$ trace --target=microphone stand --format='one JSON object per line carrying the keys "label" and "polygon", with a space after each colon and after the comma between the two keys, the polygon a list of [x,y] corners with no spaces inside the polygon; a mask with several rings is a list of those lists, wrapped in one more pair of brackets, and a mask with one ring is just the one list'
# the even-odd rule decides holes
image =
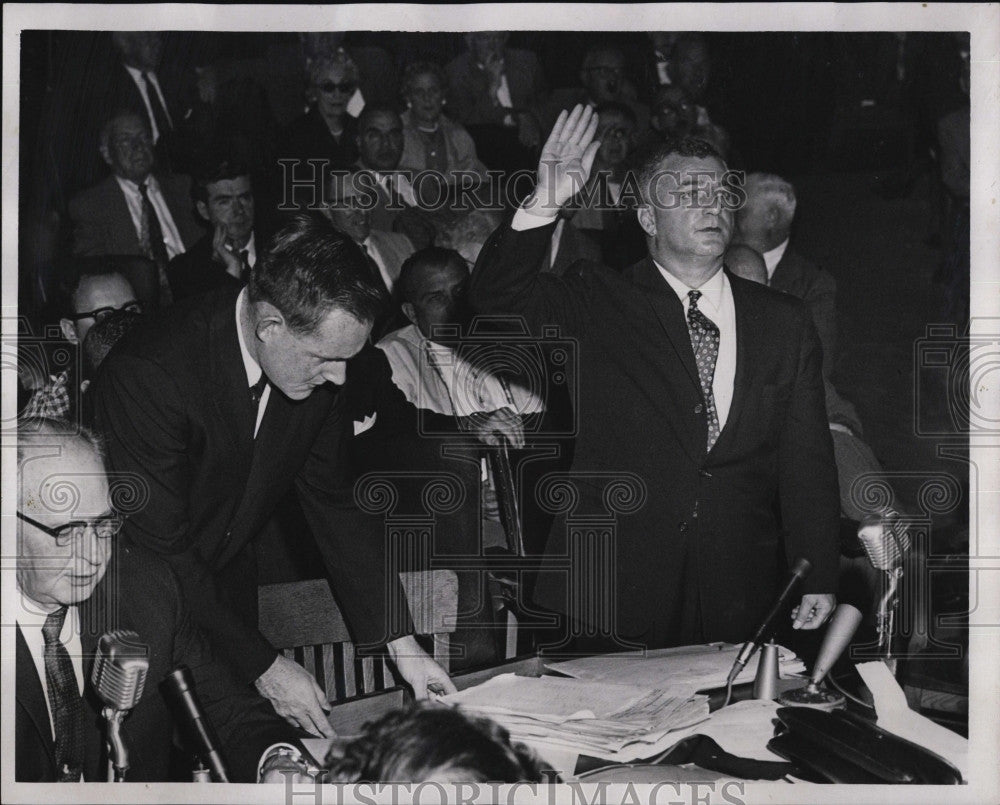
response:
{"label": "microphone stand", "polygon": [[108,782],[124,782],[129,765],[129,757],[128,750],[121,732],[123,719],[129,711],[105,706],[102,710],[102,715],[108,724],[106,744],[109,756],[108,765]]}

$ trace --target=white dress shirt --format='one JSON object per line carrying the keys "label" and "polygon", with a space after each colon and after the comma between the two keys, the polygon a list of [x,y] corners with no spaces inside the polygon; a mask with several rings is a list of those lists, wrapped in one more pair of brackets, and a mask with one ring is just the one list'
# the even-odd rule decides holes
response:
{"label": "white dress shirt", "polygon": [[[225,247],[228,251],[238,257],[242,251],[247,251],[247,261],[250,268],[255,266],[257,259],[257,255],[255,243],[255,234],[251,231],[250,237],[245,245],[241,248],[237,248],[233,246],[227,241]],[[238,274],[234,276],[238,279],[242,277]]]}
{"label": "white dress shirt", "polygon": [[391,196],[394,189],[405,204],[411,207],[417,207],[418,205],[415,192],[411,184],[406,176],[400,173],[384,173],[372,171],[379,185]]}
{"label": "white dress shirt", "polygon": [[720,431],[725,425],[732,402],[735,380],[737,347],[735,306],[729,280],[721,269],[699,288],[691,288],[668,272],[654,260],[658,270],[680,299],[684,309],[685,321],[690,307],[689,290],[699,290],[702,295],[698,301],[698,309],[719,328],[720,334],[719,352],[713,378],[712,390],[718,415]]}
{"label": "white dress shirt", "polygon": [[773,249],[766,252],[762,255],[764,259],[767,273],[768,283],[770,283],[777,265],[779,263],[788,247],[790,238],[786,238],[785,240]]}
{"label": "white dress shirt", "polygon": [[369,236],[361,243],[367,253],[376,264],[388,291],[392,293],[395,281],[389,272],[384,258],[381,254],[376,244]]}
{"label": "white dress shirt", "polygon": [[384,351],[391,366],[393,382],[416,407],[447,415],[468,416],[475,413],[496,411],[506,406],[521,414],[539,413],[544,409],[543,401],[531,390],[515,382],[503,383],[494,375],[483,369],[473,366],[454,350],[426,339],[415,325],[411,324],[384,337],[375,345]]}
{"label": "white dress shirt", "polygon": [[[251,355],[247,348],[244,338],[241,321],[243,311],[246,304],[247,291],[244,287],[238,296],[235,307],[236,323],[239,346],[247,378],[247,392],[249,396],[249,389],[261,379],[263,373],[261,367]],[[254,429],[254,439],[256,436],[270,397],[271,385],[267,382],[259,402],[256,421]]]}
{"label": "white dress shirt", "polygon": [[[186,250],[178,230],[155,177],[150,173],[145,182],[150,201],[158,217],[169,259],[171,259]],[[117,181],[123,192],[138,239],[142,243],[142,197],[137,184],[125,178],[116,176]]]}
{"label": "white dress shirt", "polygon": [[[137,87],[146,108],[148,120],[150,125],[154,143],[158,142],[160,135],[147,91],[146,83],[142,77],[142,71],[134,67],[123,65]],[[159,98],[160,102],[169,122],[173,125],[174,121],[172,119],[156,75],[152,70],[145,73]]]}
{"label": "white dress shirt", "polygon": [[[42,611],[41,607],[18,590],[15,599],[15,620],[20,628],[35,666],[45,697],[50,717],[50,727],[54,740],[54,715],[45,671],[44,656],[44,637],[42,631],[45,621],[50,613]],[[69,606],[67,612],[59,640],[67,648],[77,681],[78,692],[82,693],[84,681],[78,610],[76,606]]]}

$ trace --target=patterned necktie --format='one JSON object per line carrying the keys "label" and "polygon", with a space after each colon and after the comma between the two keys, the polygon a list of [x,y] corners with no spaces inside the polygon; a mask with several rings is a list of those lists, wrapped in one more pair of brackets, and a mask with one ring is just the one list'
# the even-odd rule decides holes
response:
{"label": "patterned necktie", "polygon": [[141,76],[146,88],[146,93],[153,116],[158,132],[160,138],[172,130],[172,125],[168,114],[161,100],[160,95],[147,72],[142,72]]}
{"label": "patterned necktie", "polygon": [[160,220],[149,197],[147,183],[138,184],[142,205],[142,229],[144,244],[148,255],[156,264],[158,273],[160,293],[159,297],[161,306],[167,306],[173,301],[166,270],[169,259]]}
{"label": "patterned necktie", "polygon": [[79,782],[82,772],[84,756],[84,718],[83,701],[79,692],[77,680],[68,651],[59,639],[68,609],[63,607],[48,615],[42,628],[44,643],[44,663],[50,706],[52,710],[55,734],[55,751],[59,782]]}
{"label": "patterned necktie", "polygon": [[688,293],[690,301],[687,319],[688,327],[694,353],[705,404],[707,423],[707,451],[711,450],[720,435],[719,419],[713,392],[713,378],[719,352],[720,332],[717,326],[698,309],[697,302],[702,295],[700,291],[693,290]]}

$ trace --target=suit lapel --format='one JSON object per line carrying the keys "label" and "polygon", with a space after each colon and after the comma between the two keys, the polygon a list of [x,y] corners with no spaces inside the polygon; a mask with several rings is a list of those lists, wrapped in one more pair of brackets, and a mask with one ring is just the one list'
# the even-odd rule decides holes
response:
{"label": "suit lapel", "polygon": [[253,451],[253,430],[255,419],[249,395],[249,386],[236,331],[235,296],[226,295],[225,300],[233,300],[232,304],[220,304],[213,314],[209,332],[210,342],[208,352],[212,379],[214,383],[211,396],[219,420],[229,439],[232,450],[231,462],[226,462],[236,472],[247,473]]}
{"label": "suit lapel", "polygon": [[[691,384],[692,389],[700,398],[701,387],[682,304],[649,257],[627,269],[633,281],[642,287],[644,297],[667,336],[672,351],[683,368],[683,373],[671,372],[670,376],[685,384]],[[699,464],[704,460],[705,430],[685,425],[691,413],[680,411],[681,418],[669,418],[670,425],[674,428],[680,442],[692,460]]]}
{"label": "suit lapel", "polygon": [[725,448],[733,438],[732,433],[737,430],[736,425],[747,400],[752,379],[755,373],[760,351],[762,312],[760,306],[756,304],[753,296],[747,292],[746,281],[734,276],[727,269],[726,273],[732,289],[736,318],[736,340],[737,344],[736,369],[732,401],[725,425],[712,451]]}
{"label": "suit lapel", "polygon": [[122,233],[125,241],[117,245],[122,254],[144,254],[142,245],[126,201],[125,194],[114,175],[106,178],[110,208],[108,212],[109,219],[112,223],[112,235],[109,241],[118,241],[113,233]]}
{"label": "suit lapel", "polygon": [[16,702],[30,718],[46,751],[49,760],[53,769],[55,768],[54,742],[52,738],[52,728],[43,688],[26,642],[18,625],[16,632]]}

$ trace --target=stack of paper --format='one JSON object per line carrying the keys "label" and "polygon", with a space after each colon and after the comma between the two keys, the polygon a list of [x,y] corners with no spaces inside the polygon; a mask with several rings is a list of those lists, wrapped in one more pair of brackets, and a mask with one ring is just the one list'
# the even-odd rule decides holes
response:
{"label": "stack of paper", "polygon": [[[733,644],[714,643],[706,645],[601,655],[548,664],[548,669],[574,678],[597,682],[606,681],[618,684],[649,688],[667,689],[675,696],[689,695],[697,691],[725,685],[727,677],[741,646]],[[803,662],[791,651],[779,646],[779,676],[783,678],[806,670]],[[737,679],[737,682],[751,681],[755,678],[760,651],[758,651]]]}
{"label": "stack of paper", "polygon": [[478,686],[444,697],[443,701],[471,712],[488,716],[506,728],[515,740],[551,746],[607,759],[625,761],[647,757],[673,744],[670,732],[705,720],[709,715],[707,698],[703,696],[671,696],[661,688],[645,688],[554,677],[531,678],[506,674],[489,680]]}

